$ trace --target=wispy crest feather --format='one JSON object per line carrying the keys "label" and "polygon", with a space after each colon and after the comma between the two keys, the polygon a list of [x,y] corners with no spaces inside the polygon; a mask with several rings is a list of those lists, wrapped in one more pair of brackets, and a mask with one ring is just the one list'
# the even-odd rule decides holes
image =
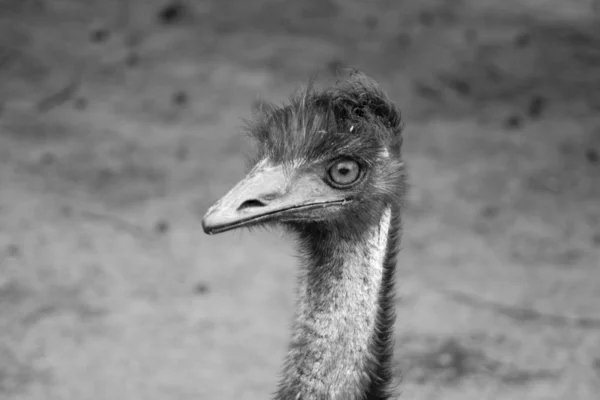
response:
{"label": "wispy crest feather", "polygon": [[258,147],[257,161],[266,157],[277,163],[283,163],[301,159],[313,160],[333,151],[342,150],[344,146],[364,148],[369,141],[373,141],[372,146],[386,145],[390,150],[399,152],[402,140],[402,122],[400,110],[388,98],[375,81],[363,74],[355,71],[348,79],[340,81],[333,87],[323,90],[316,90],[312,81],[298,94],[291,97],[288,104],[278,106],[271,103],[262,103],[254,119],[247,123],[248,133],[257,141]]}

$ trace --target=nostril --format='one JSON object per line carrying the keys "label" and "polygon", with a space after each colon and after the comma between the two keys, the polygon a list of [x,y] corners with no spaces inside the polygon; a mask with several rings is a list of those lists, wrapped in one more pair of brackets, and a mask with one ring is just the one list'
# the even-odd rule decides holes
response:
{"label": "nostril", "polygon": [[248,208],[259,207],[263,207],[267,205],[263,202],[259,200],[255,199],[245,200],[238,208],[237,211],[240,211]]}

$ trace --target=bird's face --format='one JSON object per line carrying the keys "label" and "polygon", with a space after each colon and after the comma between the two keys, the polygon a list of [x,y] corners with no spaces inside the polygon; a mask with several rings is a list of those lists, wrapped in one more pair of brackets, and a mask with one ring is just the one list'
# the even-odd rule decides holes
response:
{"label": "bird's face", "polygon": [[357,226],[369,224],[381,214],[385,205],[400,201],[404,183],[403,163],[400,159],[400,147],[401,139],[398,132],[378,119],[354,116],[341,118],[332,100],[325,107],[319,106],[322,95],[311,98],[304,98],[288,107],[271,109],[267,115],[251,128],[259,143],[259,157],[247,176],[211,207],[202,221],[205,232],[211,234],[223,232],[241,227],[280,223],[294,227],[299,227],[318,224],[326,228]]}
{"label": "bird's face", "polygon": [[337,217],[354,202],[359,188],[365,176],[365,172],[355,160],[344,157],[330,163],[324,162],[298,166],[294,168],[289,165],[276,164],[268,159],[261,161],[251,170],[249,174],[208,210],[203,220],[203,227],[207,233],[218,233],[239,227],[278,222],[325,221]]}
{"label": "bird's face", "polygon": [[[344,146],[343,151],[329,153],[322,148],[313,155],[319,154],[316,158],[305,158],[278,162],[269,157],[262,158],[244,178],[210,208],[203,219],[204,231],[210,234],[218,233],[241,227],[273,223],[285,223],[298,226],[303,224],[316,222],[331,226],[349,221],[357,223],[369,216],[377,216],[385,204],[396,200],[403,184],[403,166],[381,142],[369,141],[361,147]],[[320,133],[324,136],[344,136],[338,132],[334,134]],[[353,132],[345,132],[352,139]],[[357,146],[361,141],[354,141]]]}

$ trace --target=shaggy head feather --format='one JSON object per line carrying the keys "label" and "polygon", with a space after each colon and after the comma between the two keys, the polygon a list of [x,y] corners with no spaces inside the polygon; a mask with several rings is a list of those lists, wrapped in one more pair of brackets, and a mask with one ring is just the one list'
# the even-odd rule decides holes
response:
{"label": "shaggy head feather", "polygon": [[360,233],[380,216],[385,204],[400,204],[405,190],[404,165],[400,157],[403,124],[400,111],[394,103],[390,101],[374,80],[355,70],[348,79],[340,82],[332,88],[319,91],[310,84],[301,93],[290,98],[289,104],[278,106],[268,103],[263,103],[254,119],[247,124],[248,132],[258,143],[258,154],[252,161],[251,166],[264,162],[283,166],[293,182],[293,176],[312,174],[321,178],[326,186],[328,168],[337,160],[348,158],[358,162],[363,175],[359,183],[347,189],[330,189],[345,191],[349,202],[344,208],[324,210],[300,221],[289,221],[285,224],[297,231],[309,231],[313,234],[320,229],[335,230],[342,235]]}

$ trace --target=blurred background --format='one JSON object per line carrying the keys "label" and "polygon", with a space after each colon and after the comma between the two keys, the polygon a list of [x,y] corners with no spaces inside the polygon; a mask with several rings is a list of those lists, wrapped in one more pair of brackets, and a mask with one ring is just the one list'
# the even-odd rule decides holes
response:
{"label": "blurred background", "polygon": [[600,390],[600,2],[591,0],[255,0],[0,0],[0,399],[266,399],[274,391],[287,344],[294,303],[297,267],[292,243],[278,232],[235,232],[212,237],[202,234],[200,220],[207,208],[242,176],[252,147],[240,134],[243,122],[260,99],[283,101],[316,74],[318,85],[334,84],[339,68],[356,67],[377,80],[402,109],[406,123],[404,152],[412,185],[405,211],[403,248],[399,260],[395,366],[402,375],[403,399],[596,399]]}

